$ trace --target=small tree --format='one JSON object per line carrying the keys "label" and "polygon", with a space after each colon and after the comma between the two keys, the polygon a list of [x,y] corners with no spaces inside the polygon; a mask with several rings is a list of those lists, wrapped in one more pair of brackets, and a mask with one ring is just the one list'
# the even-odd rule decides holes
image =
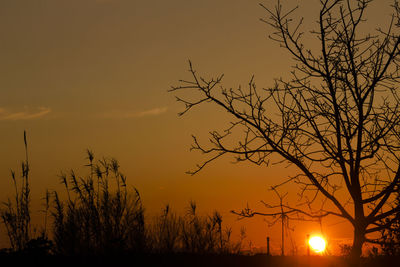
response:
{"label": "small tree", "polygon": [[[209,163],[227,154],[234,154],[238,161],[247,161],[260,165],[269,163],[273,154],[281,158],[279,162],[287,162],[298,169],[299,174],[288,179],[300,185],[300,196],[307,197],[306,206],[311,208],[320,195],[324,203],[330,203],[315,210],[310,208],[298,209],[287,207],[301,216],[320,218],[331,215],[346,219],[354,227],[354,236],[351,254],[354,258],[360,257],[364,241],[370,241],[367,235],[388,228],[394,221],[394,215],[400,208],[393,205],[394,193],[399,188],[400,172],[400,99],[396,87],[400,80],[399,65],[399,52],[400,36],[398,32],[400,11],[397,1],[393,3],[393,12],[386,29],[377,29],[374,34],[363,34],[362,29],[365,24],[365,13],[372,0],[320,0],[317,28],[307,33],[302,30],[303,18],[294,19],[296,8],[285,11],[279,0],[274,8],[263,7],[269,16],[264,22],[274,29],[270,39],[280,44],[293,58],[295,63],[289,80],[277,79],[274,87],[260,90],[252,77],[247,88],[229,89],[222,87],[223,75],[209,79],[199,76],[189,62],[191,79],[181,80],[179,85],[172,87],[171,91],[193,91],[189,97],[177,96],[177,100],[186,106],[180,116],[195,107],[210,101],[233,117],[228,128],[222,132],[211,131],[209,145],[202,145],[195,136],[193,148],[210,156],[191,173],[195,174]],[[245,209],[240,215],[248,217],[267,214]],[[319,44],[317,48],[305,46],[304,35],[308,41],[315,40]],[[338,196],[339,188],[344,188],[348,198]]]}

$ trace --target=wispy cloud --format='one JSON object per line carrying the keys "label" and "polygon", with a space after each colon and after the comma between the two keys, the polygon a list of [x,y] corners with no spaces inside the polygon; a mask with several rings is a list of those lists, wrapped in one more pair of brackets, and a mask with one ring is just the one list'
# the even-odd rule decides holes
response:
{"label": "wispy cloud", "polygon": [[34,109],[27,109],[27,108],[23,111],[13,111],[5,109],[0,107],[0,120],[4,121],[5,120],[14,120],[12,121],[19,120],[29,120],[36,119],[42,117],[51,112],[51,108],[45,107],[41,107]]}
{"label": "wispy cloud", "polygon": [[148,109],[150,110],[138,111],[113,111],[107,112],[103,114],[103,117],[108,118],[117,119],[121,119],[138,118],[150,116],[157,116],[167,112],[168,108],[166,107],[157,107],[159,108]]}
{"label": "wispy cloud", "polygon": [[150,116],[154,116],[162,114],[166,112],[167,111],[167,107],[164,107],[160,108],[156,108],[149,110],[144,111],[136,113],[136,117]]}

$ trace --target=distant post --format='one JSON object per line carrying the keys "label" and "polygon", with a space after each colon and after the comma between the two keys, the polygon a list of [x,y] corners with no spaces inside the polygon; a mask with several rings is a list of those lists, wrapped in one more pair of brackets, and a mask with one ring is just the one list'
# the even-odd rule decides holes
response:
{"label": "distant post", "polygon": [[267,237],[267,255],[270,256],[271,255],[270,252],[270,239],[271,238]]}
{"label": "distant post", "polygon": [[310,256],[310,246],[309,242],[310,236],[311,235],[307,234],[307,256]]}
{"label": "distant post", "polygon": [[281,256],[284,256],[284,221],[285,217],[284,219],[284,214],[282,206],[282,199],[281,201],[281,208],[282,212],[281,216],[282,222],[281,221],[282,226],[280,227],[282,227],[281,231],[282,237],[281,236],[282,242],[282,247]]}

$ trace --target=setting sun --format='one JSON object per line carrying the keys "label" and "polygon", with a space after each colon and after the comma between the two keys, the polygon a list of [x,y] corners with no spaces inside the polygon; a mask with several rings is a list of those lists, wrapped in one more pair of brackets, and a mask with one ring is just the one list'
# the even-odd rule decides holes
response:
{"label": "setting sun", "polygon": [[308,242],[310,246],[314,251],[318,253],[322,253],[325,250],[326,246],[326,242],[324,238],[320,236],[314,236],[310,238]]}

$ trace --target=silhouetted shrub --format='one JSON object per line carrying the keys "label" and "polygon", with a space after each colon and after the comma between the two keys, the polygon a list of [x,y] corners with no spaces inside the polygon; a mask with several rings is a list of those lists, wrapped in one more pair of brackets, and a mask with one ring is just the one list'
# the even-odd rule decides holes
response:
{"label": "silhouetted shrub", "polygon": [[381,237],[380,241],[382,250],[382,254],[389,256],[400,256],[400,218],[396,218],[394,222],[392,224],[390,228],[386,229],[381,232]]}
{"label": "silhouetted shrub", "polygon": [[39,236],[39,237],[31,239],[27,242],[23,252],[26,253],[34,255],[41,256],[50,255],[52,251],[53,247],[53,242],[46,237],[44,236]]}
{"label": "silhouetted shrub", "polygon": [[346,258],[350,256],[351,252],[352,246],[348,244],[343,244],[339,245],[340,247],[340,252],[341,256],[346,257]]}

